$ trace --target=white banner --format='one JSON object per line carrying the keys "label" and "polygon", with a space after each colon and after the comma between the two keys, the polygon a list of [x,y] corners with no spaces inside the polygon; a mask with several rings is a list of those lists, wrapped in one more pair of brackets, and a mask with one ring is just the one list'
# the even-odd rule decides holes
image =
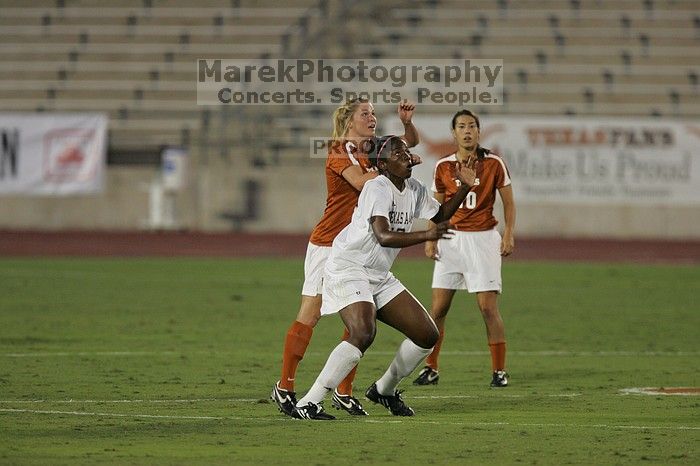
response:
{"label": "white banner", "polygon": [[[700,123],[643,119],[560,117],[507,117],[486,115],[481,118],[481,145],[491,149],[505,159],[511,174],[516,202],[570,204],[663,205],[700,205]],[[414,122],[420,133],[422,143],[413,150],[424,158],[425,165],[414,170],[415,176],[425,183],[430,183],[436,159],[455,151],[450,131],[451,113],[442,117],[416,117]],[[390,121],[390,132],[403,133],[395,121]]]}
{"label": "white banner", "polygon": [[56,196],[99,193],[103,190],[106,159],[108,118],[101,114],[72,114],[52,113],[40,114],[18,113],[0,113],[0,195],[43,195]]}

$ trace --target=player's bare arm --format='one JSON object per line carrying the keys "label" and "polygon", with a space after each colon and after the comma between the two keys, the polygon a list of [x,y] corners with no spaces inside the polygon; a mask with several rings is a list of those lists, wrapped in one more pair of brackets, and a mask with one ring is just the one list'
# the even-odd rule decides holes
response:
{"label": "player's bare arm", "polygon": [[441,204],[437,214],[430,220],[434,223],[440,223],[448,220],[453,216],[464,200],[475,183],[476,177],[476,169],[474,165],[470,165],[457,163],[455,171],[455,175],[461,184],[454,196],[449,200]]}
{"label": "player's bare arm", "polygon": [[514,230],[516,213],[512,187],[509,185],[499,189],[499,193],[502,200],[504,212],[504,223],[505,223],[500,251],[502,256],[509,256],[514,250]]}
{"label": "player's bare arm", "polygon": [[[399,103],[398,110],[399,117],[404,127],[404,134],[401,138],[406,141],[408,148],[413,147],[419,144],[419,137],[417,129],[412,122],[412,118],[416,105],[412,102],[406,99]],[[421,162],[420,161],[412,163],[415,165]]]}
{"label": "player's bare arm", "polygon": [[432,224],[430,228],[422,231],[408,232],[404,232],[392,231],[388,219],[382,216],[375,216],[370,218],[370,222],[373,232],[381,246],[395,248],[402,248],[425,242],[431,240],[436,240],[444,238],[450,238],[454,235],[450,231],[451,225],[447,222],[441,222],[437,224]]}
{"label": "player's bare arm", "polygon": [[365,183],[379,175],[377,171],[371,171],[364,173],[360,167],[355,165],[352,165],[343,170],[341,174],[345,180],[349,182],[356,190],[361,191]]}
{"label": "player's bare arm", "polygon": [[[425,244],[425,253],[428,258],[435,260],[439,260],[439,254],[438,245],[437,241],[427,241]],[[434,197],[440,204],[444,203],[445,193],[434,192]],[[432,224],[432,222],[429,223]]]}

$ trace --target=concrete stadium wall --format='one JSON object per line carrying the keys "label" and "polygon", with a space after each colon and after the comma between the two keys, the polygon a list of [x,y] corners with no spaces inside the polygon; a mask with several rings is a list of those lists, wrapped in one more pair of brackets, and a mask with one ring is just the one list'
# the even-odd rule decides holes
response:
{"label": "concrete stadium wall", "polygon": [[533,237],[594,238],[598,237],[624,239],[700,239],[700,209],[687,207],[666,207],[614,206],[610,207],[592,206],[559,206],[517,205],[517,231],[520,235]]}
{"label": "concrete stadium wall", "polygon": [[11,229],[38,229],[45,230],[80,229],[138,229],[146,227],[149,213],[149,199],[148,186],[158,173],[157,169],[149,167],[124,167],[114,168],[110,167],[106,172],[104,193],[98,195],[86,196],[53,197],[33,196],[0,196],[0,228]]}
{"label": "concrete stadium wall", "polygon": [[[195,227],[207,231],[220,231],[239,230],[251,232],[265,232],[272,231],[290,233],[308,233],[318,220],[324,208],[326,192],[324,169],[324,160],[312,160],[306,167],[279,167],[255,168],[250,166],[244,157],[234,156],[230,161],[211,157],[200,163],[191,188],[195,202],[196,212],[192,216]],[[250,203],[256,206],[255,217],[249,217]],[[253,193],[246,189],[252,183],[257,187]]]}
{"label": "concrete stadium wall", "polygon": [[[220,215],[222,211],[233,209],[241,213],[244,209],[241,187],[245,180],[255,180],[260,186],[258,218],[245,221],[241,224],[244,231],[253,232],[275,231],[289,233],[307,233],[313,228],[323,211],[326,192],[323,160],[311,160],[306,167],[274,167],[260,170],[232,167],[228,169],[211,167],[199,176],[199,205],[203,208],[199,216],[201,228],[208,231],[224,231],[232,228],[232,224],[222,219]],[[516,198],[517,215],[516,230],[518,236],[529,237],[595,238],[642,239],[700,239],[700,209],[689,207],[657,207],[580,205],[531,205],[518,203]],[[497,217],[502,220],[502,208],[499,201],[495,209]]]}
{"label": "concrete stadium wall", "polygon": [[[257,169],[249,166],[245,159],[223,160],[212,158],[192,166],[187,187],[176,196],[176,228],[206,231],[227,231],[307,233],[312,229],[323,211],[326,191],[323,160],[310,160],[306,166],[282,166]],[[108,167],[106,181],[106,189],[102,195],[59,198],[37,197],[0,197],[0,228],[52,230],[74,229],[121,230],[150,229],[149,185],[161,175],[157,167]],[[516,198],[517,214],[516,235],[524,237],[651,239],[700,239],[700,209],[692,207],[673,207],[534,205],[519,204]],[[249,218],[249,195],[253,196],[257,217]],[[248,194],[244,188],[252,182],[256,185],[256,191]],[[499,203],[495,209],[499,218],[502,210]]]}

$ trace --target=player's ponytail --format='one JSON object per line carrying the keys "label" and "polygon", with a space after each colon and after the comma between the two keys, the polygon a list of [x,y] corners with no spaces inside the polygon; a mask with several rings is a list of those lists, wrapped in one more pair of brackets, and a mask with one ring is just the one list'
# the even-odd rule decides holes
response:
{"label": "player's ponytail", "polygon": [[363,103],[368,102],[368,100],[363,98],[358,98],[347,101],[336,109],[333,114],[333,126],[332,139],[335,140],[343,138],[347,135],[352,116],[362,102]]}

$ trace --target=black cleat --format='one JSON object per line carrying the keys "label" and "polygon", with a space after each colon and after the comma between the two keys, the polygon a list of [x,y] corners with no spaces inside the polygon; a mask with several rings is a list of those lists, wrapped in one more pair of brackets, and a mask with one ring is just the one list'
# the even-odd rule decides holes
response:
{"label": "black cleat", "polygon": [[347,412],[351,415],[363,416],[367,416],[368,414],[363,408],[358,399],[350,395],[343,395],[334,390],[332,400],[332,405],[337,409],[341,409]]}
{"label": "black cleat", "polygon": [[278,407],[280,412],[293,417],[293,413],[295,409],[296,401],[297,403],[295,392],[290,391],[279,388],[279,382],[276,382],[272,390],[270,398],[275,401]]}
{"label": "black cleat", "polygon": [[501,370],[493,372],[493,376],[490,385],[492,387],[508,387],[508,378],[507,380],[508,375],[505,371]]}
{"label": "black cleat", "polygon": [[400,395],[403,391],[395,391],[394,396],[380,395],[377,389],[376,383],[373,383],[366,391],[365,396],[371,401],[375,403],[380,404],[389,409],[392,414],[396,416],[412,416],[415,414],[413,409],[407,406],[402,400]]}
{"label": "black cleat", "polygon": [[332,420],[337,419],[333,416],[325,412],[321,404],[315,404],[310,402],[306,405],[301,407],[296,407],[293,414],[293,417],[299,419],[322,420]]}
{"label": "black cleat", "polygon": [[438,371],[434,370],[428,366],[425,366],[419,373],[419,375],[413,382],[414,385],[436,385],[439,380],[439,375]]}

